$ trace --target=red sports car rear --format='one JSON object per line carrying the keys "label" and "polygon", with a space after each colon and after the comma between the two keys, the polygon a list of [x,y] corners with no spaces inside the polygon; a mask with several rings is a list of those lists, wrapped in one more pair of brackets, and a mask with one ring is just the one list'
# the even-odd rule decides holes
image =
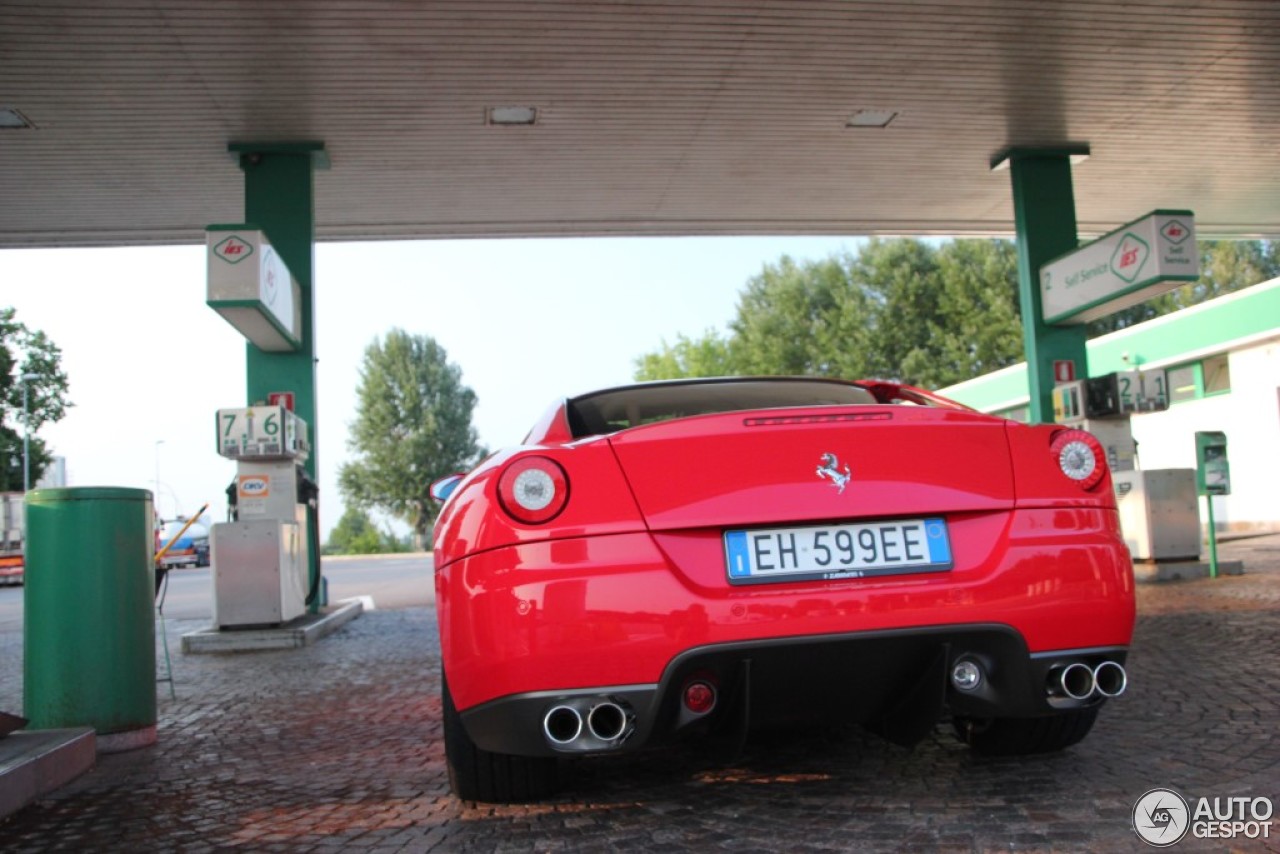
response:
{"label": "red sports car rear", "polygon": [[645,384],[583,395],[553,407],[521,446],[493,456],[452,487],[435,530],[436,586],[444,668],[446,745],[455,792],[465,799],[497,801],[535,799],[555,790],[558,758],[630,751],[653,743],[723,734],[742,739],[752,726],[803,721],[861,722],[896,742],[913,743],[949,714],[960,736],[982,752],[1019,754],[1061,749],[1086,736],[1102,703],[1125,690],[1124,662],[1134,621],[1132,573],[1101,448],[1087,433],[1049,425],[1029,426],[979,414],[907,386],[811,379],[750,378]]}

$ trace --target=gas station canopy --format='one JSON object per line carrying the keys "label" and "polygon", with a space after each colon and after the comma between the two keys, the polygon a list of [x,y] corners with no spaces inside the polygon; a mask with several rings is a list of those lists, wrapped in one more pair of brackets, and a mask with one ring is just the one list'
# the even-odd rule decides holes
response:
{"label": "gas station canopy", "polygon": [[1101,232],[1157,207],[1191,208],[1201,236],[1280,236],[1280,4],[1250,0],[1127,3],[960,0],[891,3],[832,0],[573,2],[282,0],[278,2],[0,0],[0,246],[200,243],[207,224],[241,219],[244,187],[229,143],[322,142],[331,168],[316,174],[316,232],[319,239],[628,234],[1010,234],[1014,227],[1008,175],[989,166],[1008,147],[1087,148],[1090,158],[1072,171],[1080,232]]}

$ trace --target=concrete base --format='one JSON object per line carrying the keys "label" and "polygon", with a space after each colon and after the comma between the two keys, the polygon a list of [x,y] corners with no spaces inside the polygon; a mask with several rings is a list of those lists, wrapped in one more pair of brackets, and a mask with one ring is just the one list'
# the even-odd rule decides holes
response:
{"label": "concrete base", "polygon": [[301,648],[321,639],[359,616],[364,609],[360,600],[349,600],[337,604],[334,608],[315,615],[306,614],[276,628],[235,630],[220,630],[216,627],[184,635],[182,639],[182,652],[192,654],[227,653]]}
{"label": "concrete base", "polygon": [[107,734],[98,734],[97,739],[97,750],[102,753],[111,753],[124,752],[157,744],[157,729],[155,724],[147,727]]}
{"label": "concrete base", "polygon": [[[1210,565],[1207,561],[1134,561],[1133,566],[1136,581],[1143,583],[1156,583],[1172,581],[1191,580],[1210,577]],[[1244,575],[1243,561],[1218,561],[1218,575]]]}
{"label": "concrete base", "polygon": [[0,818],[7,817],[33,801],[66,784],[93,768],[96,756],[96,740],[93,728],[73,728],[14,732],[0,740]]}

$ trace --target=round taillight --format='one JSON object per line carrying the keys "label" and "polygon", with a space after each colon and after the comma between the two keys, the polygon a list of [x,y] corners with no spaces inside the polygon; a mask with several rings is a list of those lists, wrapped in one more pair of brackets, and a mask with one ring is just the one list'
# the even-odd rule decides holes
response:
{"label": "round taillight", "polygon": [[551,520],[563,510],[568,498],[568,481],[564,471],[557,463],[546,457],[532,456],[519,459],[509,465],[499,478],[498,493],[503,509],[516,520],[530,524],[540,524]]}
{"label": "round taillight", "polygon": [[1083,489],[1090,489],[1101,480],[1105,471],[1105,459],[1102,447],[1095,437],[1083,430],[1067,430],[1057,435],[1051,444],[1050,451],[1060,470],[1064,475]]}

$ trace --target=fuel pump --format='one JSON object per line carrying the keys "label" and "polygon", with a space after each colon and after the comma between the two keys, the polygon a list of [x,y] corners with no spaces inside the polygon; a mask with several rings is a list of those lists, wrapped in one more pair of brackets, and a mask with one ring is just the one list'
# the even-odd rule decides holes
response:
{"label": "fuel pump", "polygon": [[302,468],[309,454],[308,425],[284,406],[274,405],[217,410],[218,454],[236,462],[236,475],[229,493],[233,520],[215,524],[211,534],[211,553],[214,594],[214,625],[222,629],[274,626],[303,615],[309,598],[308,579],[309,554],[313,538],[308,522],[308,505],[314,507],[316,489]]}
{"label": "fuel pump", "polygon": [[1138,463],[1138,450],[1132,434],[1131,416],[1136,413],[1164,410],[1168,405],[1166,373],[1162,370],[1130,370],[1060,385],[1054,389],[1055,421],[1069,423],[1093,434],[1105,449],[1116,493],[1122,531],[1134,561],[1197,560],[1200,552],[1200,525],[1193,470],[1187,469],[1141,469]]}

